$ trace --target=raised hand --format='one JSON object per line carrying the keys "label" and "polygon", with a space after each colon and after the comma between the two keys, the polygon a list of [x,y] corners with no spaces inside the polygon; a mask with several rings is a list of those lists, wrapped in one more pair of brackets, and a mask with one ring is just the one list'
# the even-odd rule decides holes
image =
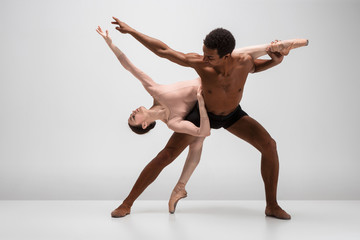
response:
{"label": "raised hand", "polygon": [[117,25],[118,25],[115,29],[122,33],[128,33],[133,29],[130,27],[125,23],[119,20],[118,18],[114,17],[112,18],[116,21],[110,23]]}
{"label": "raised hand", "polygon": [[284,55],[283,55],[279,52],[272,52],[271,50],[267,50],[267,53],[271,58],[274,62],[281,63],[284,57]]}
{"label": "raised hand", "polygon": [[204,100],[202,94],[202,86],[200,85],[197,91],[197,97],[199,104],[204,104]]}
{"label": "raised hand", "polygon": [[283,54],[282,50],[284,50],[284,46],[282,44],[281,46],[281,41],[277,40],[273,41],[272,41],[269,47],[267,47],[266,51],[269,56],[270,56],[272,60],[279,63],[282,62],[283,59],[285,54]]}
{"label": "raised hand", "polygon": [[108,44],[111,44],[112,43],[112,39],[110,38],[108,30],[107,29],[105,33],[104,33],[99,25],[98,28],[96,30],[104,39]]}

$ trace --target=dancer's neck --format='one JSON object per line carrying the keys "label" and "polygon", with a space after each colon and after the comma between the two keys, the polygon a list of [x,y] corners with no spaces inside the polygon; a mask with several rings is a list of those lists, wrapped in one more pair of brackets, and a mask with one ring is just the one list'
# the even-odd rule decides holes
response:
{"label": "dancer's neck", "polygon": [[165,123],[167,123],[169,115],[169,110],[166,108],[160,105],[156,105],[152,107],[148,110],[149,120],[149,122],[156,121],[156,120],[160,120],[164,122]]}

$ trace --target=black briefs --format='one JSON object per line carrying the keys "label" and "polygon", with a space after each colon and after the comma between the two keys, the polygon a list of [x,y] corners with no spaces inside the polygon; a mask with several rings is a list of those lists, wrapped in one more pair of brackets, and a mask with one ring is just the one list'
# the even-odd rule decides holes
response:
{"label": "black briefs", "polygon": [[[226,116],[218,115],[212,114],[214,113],[207,112],[209,119],[210,123],[210,127],[214,129],[218,129],[222,127],[226,129],[232,125],[238,120],[244,116],[245,116],[249,115],[245,112],[241,108],[239,104],[234,111],[227,115]],[[194,107],[186,117],[185,120],[187,120],[191,122],[197,126],[198,127],[200,127],[200,119],[199,106],[197,102]]]}

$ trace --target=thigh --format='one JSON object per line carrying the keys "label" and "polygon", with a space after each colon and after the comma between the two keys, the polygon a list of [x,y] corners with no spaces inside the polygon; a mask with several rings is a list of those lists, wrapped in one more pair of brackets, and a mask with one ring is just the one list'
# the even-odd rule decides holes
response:
{"label": "thigh", "polygon": [[252,145],[260,151],[262,151],[262,147],[270,142],[272,139],[270,135],[263,126],[254,119],[249,116],[244,116],[228,128],[226,129],[230,132],[240,138],[244,140]]}

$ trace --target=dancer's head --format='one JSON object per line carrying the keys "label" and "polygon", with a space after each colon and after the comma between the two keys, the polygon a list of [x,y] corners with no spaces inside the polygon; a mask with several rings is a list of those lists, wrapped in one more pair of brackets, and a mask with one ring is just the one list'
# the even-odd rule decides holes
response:
{"label": "dancer's head", "polygon": [[231,32],[225,29],[221,28],[217,28],[210,32],[205,38],[203,42],[204,44],[203,48],[204,54],[204,61],[209,63],[211,65],[216,66],[222,64],[224,60],[230,56],[235,47],[235,39],[231,33]]}
{"label": "dancer's head", "polygon": [[140,134],[144,134],[148,132],[153,128],[155,127],[156,123],[155,121],[150,122],[149,119],[148,109],[146,109],[146,108],[142,106],[133,111],[128,120],[128,124],[131,130],[135,133]]}

